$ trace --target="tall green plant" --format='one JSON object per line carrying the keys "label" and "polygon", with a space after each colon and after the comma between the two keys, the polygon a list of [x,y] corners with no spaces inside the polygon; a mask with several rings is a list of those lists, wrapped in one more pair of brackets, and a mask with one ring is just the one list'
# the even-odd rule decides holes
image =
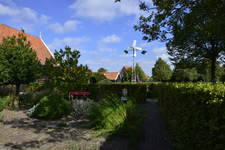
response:
{"label": "tall green plant", "polygon": [[[89,106],[87,107],[88,117],[92,120],[94,120],[90,123],[86,124],[87,125],[91,125],[92,127],[88,132],[92,131],[97,129],[97,130],[92,137],[93,138],[101,136],[107,136],[108,138],[112,138],[119,135],[122,132],[124,132],[130,136],[130,146],[136,149],[138,149],[138,138],[142,137],[144,135],[143,120],[146,116],[145,115],[145,110],[140,113],[142,106],[143,105],[137,105],[136,100],[132,97],[127,97],[127,104],[122,101],[118,95],[111,94],[113,95],[111,96],[108,95],[106,99],[103,100],[103,102],[97,103],[93,103]],[[138,130],[141,129],[140,131]]]}

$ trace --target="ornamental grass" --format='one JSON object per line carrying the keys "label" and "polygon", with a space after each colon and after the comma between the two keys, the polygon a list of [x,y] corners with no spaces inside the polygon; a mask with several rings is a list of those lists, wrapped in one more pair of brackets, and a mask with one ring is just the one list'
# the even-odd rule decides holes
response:
{"label": "ornamental grass", "polygon": [[119,96],[111,94],[111,96],[109,96],[101,102],[97,103],[93,103],[89,106],[87,106],[87,108],[88,118],[92,120],[90,123],[84,125],[91,125],[91,128],[85,133],[91,132],[92,130],[93,134],[92,138],[103,136],[108,138],[109,139],[113,138],[121,134],[124,134],[130,137],[130,146],[135,149],[139,149],[138,146],[138,140],[144,137],[145,136],[144,134],[143,121],[146,117],[145,112],[143,109],[141,112],[142,106],[144,104],[137,104],[135,99],[132,97],[127,97],[127,103],[123,102]]}

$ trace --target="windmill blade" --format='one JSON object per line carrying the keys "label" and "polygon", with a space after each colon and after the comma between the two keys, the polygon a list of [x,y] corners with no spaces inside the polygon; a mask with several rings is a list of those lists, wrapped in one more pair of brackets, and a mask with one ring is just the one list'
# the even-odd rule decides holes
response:
{"label": "windmill blade", "polygon": [[136,45],[136,42],[138,41],[134,40],[133,43],[133,47],[137,46]]}
{"label": "windmill blade", "polygon": [[129,46],[128,45],[128,49],[134,50],[133,49],[133,47]]}
{"label": "windmill blade", "polygon": [[136,48],[134,49],[141,50],[143,49],[139,47],[135,47]]}
{"label": "windmill blade", "polygon": [[134,48],[134,57],[136,57],[136,50]]}

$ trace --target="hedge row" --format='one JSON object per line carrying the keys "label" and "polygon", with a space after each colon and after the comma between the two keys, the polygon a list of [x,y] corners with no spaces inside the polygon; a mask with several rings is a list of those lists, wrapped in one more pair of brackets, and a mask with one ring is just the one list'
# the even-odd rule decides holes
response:
{"label": "hedge row", "polygon": [[224,100],[225,92],[225,87],[223,83],[218,83],[214,84],[210,83],[205,84],[203,83],[161,83],[153,86],[153,90],[159,93],[159,100],[160,108],[166,121],[167,122],[172,134],[175,141],[174,148],[178,150],[200,150],[220,150],[224,149],[225,145],[225,104]]}

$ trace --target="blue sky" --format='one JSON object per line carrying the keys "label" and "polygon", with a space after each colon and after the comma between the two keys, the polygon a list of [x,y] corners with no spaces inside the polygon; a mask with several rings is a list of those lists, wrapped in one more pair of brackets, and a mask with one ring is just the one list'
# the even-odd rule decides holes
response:
{"label": "blue sky", "polygon": [[[158,57],[160,57],[169,64],[172,70],[174,67],[169,60],[169,56],[166,52],[166,44],[156,41],[149,43],[141,39],[144,35],[140,32],[134,30],[133,26],[134,24],[138,25],[140,15],[148,16],[148,13],[139,9],[139,0],[124,0],[121,2],[114,3],[115,0],[64,0],[66,1],[58,0],[0,0],[0,23],[1,23],[19,30],[21,30],[22,26],[26,33],[39,37],[41,31],[41,37],[52,53],[56,50],[64,49],[66,44],[74,50],[75,49],[80,51],[81,56],[78,60],[79,64],[86,65],[95,72],[102,67],[109,70],[107,72],[118,72],[124,66],[132,66],[133,62],[133,54],[130,50],[128,54],[124,54],[124,50],[133,45],[133,40],[137,40],[136,46],[148,51],[144,56],[139,50],[135,59],[135,63],[138,62],[142,69],[148,76],[152,76],[152,69]],[[150,1],[145,2],[148,6],[152,6],[152,2]]]}

